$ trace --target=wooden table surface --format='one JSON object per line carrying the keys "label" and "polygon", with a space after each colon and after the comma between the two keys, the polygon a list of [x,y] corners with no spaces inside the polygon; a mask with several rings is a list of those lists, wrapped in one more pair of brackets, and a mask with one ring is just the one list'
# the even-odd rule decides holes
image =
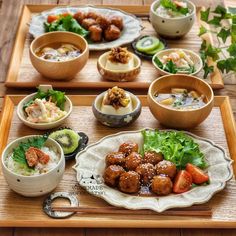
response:
{"label": "wooden table surface", "polygon": [[[125,5],[129,4],[132,5],[148,5],[154,0],[78,0],[12,0],[0,0],[0,24],[1,22],[0,31],[0,108],[1,110],[4,94],[25,94],[31,91],[24,89],[20,90],[12,89],[7,89],[4,87],[4,83],[6,76],[10,59],[12,47],[16,35],[17,25],[21,8],[23,4],[69,4],[73,5],[84,4]],[[236,235],[236,229],[104,229],[72,228],[0,228],[0,236],[39,236],[46,235],[67,236],[71,235],[84,236],[110,236],[114,235],[125,236],[129,236],[133,235],[138,236],[144,235],[157,236],[213,236],[227,235],[231,236]],[[226,95],[230,96],[231,103],[235,118],[236,116],[236,85],[225,85],[225,89],[215,92],[216,95]],[[212,2],[221,2],[221,0],[194,0],[192,1],[201,6],[201,2],[204,2],[204,5],[209,4]],[[236,0],[225,0],[226,5],[236,7]],[[71,93],[83,94],[87,91],[79,91],[77,90]],[[232,202],[232,207],[236,207]]]}

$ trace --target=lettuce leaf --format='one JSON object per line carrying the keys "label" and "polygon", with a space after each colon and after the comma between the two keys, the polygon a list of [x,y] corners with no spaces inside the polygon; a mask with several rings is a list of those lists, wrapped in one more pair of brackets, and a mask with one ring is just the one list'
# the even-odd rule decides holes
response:
{"label": "lettuce leaf", "polygon": [[200,151],[199,146],[193,139],[182,132],[178,131],[173,131],[143,130],[142,133],[144,142],[143,147],[142,154],[147,151],[152,151],[161,152],[163,155],[165,160],[171,161],[176,165],[178,169],[185,169],[186,163],[191,163],[197,166],[202,169],[206,168],[207,164],[204,159],[204,154]]}

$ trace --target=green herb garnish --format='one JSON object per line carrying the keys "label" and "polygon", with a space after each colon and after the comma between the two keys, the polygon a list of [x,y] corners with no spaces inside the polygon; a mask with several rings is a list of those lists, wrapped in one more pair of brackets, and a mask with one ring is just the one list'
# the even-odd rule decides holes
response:
{"label": "green herb garnish", "polygon": [[[212,29],[207,29],[203,26],[200,27],[199,36],[201,36],[209,32],[215,34],[219,45],[214,46],[207,43],[204,39],[201,46],[200,53],[203,62],[204,78],[205,78],[214,71],[214,66],[208,66],[207,62],[209,58],[216,62],[217,68],[223,73],[228,73],[231,71],[236,72],[236,8],[229,8],[228,11],[225,7],[218,5],[212,12],[210,8],[204,11],[201,11],[201,20],[215,27]],[[231,36],[231,43],[227,43],[227,39]],[[211,18],[210,13],[213,13]]]}
{"label": "green herb garnish", "polygon": [[176,165],[178,169],[184,169],[187,163],[190,163],[197,166],[202,169],[206,168],[207,165],[204,159],[204,154],[200,151],[199,146],[193,139],[182,132],[178,131],[173,131],[143,130],[142,133],[144,142],[143,147],[142,154],[147,151],[152,151],[161,152],[166,160],[170,161]]}
{"label": "green herb garnish", "polygon": [[68,15],[66,16],[60,16],[58,20],[51,22],[53,23],[44,22],[44,24],[45,32],[60,31],[66,31],[73,32],[82,36],[82,37],[86,37],[89,33],[90,32],[86,30],[82,27],[80,25],[72,16],[73,15]]}
{"label": "green herb garnish", "polygon": [[182,7],[178,6],[175,4],[174,3],[172,0],[161,0],[160,3],[160,5],[167,9],[172,10],[174,12],[180,13],[184,15],[187,15],[185,14],[189,13],[189,9],[187,8]]}
{"label": "green herb garnish", "polygon": [[51,89],[50,89],[46,92],[45,92],[38,88],[37,94],[29,101],[25,104],[24,103],[23,109],[25,110],[28,106],[32,104],[36,98],[42,99],[45,98],[47,100],[49,100],[50,97],[52,101],[53,102],[62,110],[64,110],[64,105],[66,100],[65,95],[65,93],[63,92]]}
{"label": "green herb garnish", "polygon": [[13,151],[12,157],[14,161],[20,163],[18,164],[22,164],[22,166],[27,167],[29,168],[27,162],[25,154],[27,150],[31,147],[39,148],[39,149],[43,147],[48,137],[46,136],[48,135],[43,135],[45,136],[40,136],[32,138],[30,138],[25,142],[21,142]]}

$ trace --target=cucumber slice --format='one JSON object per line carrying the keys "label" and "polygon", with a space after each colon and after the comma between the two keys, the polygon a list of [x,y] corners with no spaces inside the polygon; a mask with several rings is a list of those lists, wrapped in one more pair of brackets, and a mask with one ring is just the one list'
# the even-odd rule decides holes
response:
{"label": "cucumber slice", "polygon": [[136,47],[138,51],[143,52],[151,51],[155,49],[159,44],[160,43],[159,39],[154,37],[148,36],[149,37],[145,37],[141,39],[136,43]]}
{"label": "cucumber slice", "polygon": [[157,53],[157,52],[162,50],[165,49],[165,45],[160,41],[158,46],[154,49],[150,51],[146,51],[145,53],[149,55],[153,55]]}

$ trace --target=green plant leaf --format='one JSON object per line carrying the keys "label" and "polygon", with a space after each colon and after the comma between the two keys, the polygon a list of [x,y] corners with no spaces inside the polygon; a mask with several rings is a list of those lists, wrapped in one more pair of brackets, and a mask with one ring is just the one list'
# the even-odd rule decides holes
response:
{"label": "green plant leaf", "polygon": [[220,21],[221,23],[222,18],[217,16],[214,16],[213,19],[209,20],[208,23],[209,24],[217,26],[220,26]]}
{"label": "green plant leaf", "polygon": [[220,5],[218,5],[215,9],[215,10],[211,12],[218,14],[220,14],[223,18],[227,12],[227,9],[224,7]]}
{"label": "green plant leaf", "polygon": [[203,79],[204,78],[205,80],[208,76],[208,75],[214,71],[214,66],[208,66],[208,65],[205,61],[203,69],[204,71]]}
{"label": "green plant leaf", "polygon": [[198,36],[201,36],[205,34],[206,32],[207,34],[207,29],[203,26],[201,25],[200,29],[199,30]]}
{"label": "green plant leaf", "polygon": [[229,52],[230,56],[236,57],[236,43],[232,43],[227,50]]}
{"label": "green plant leaf", "polygon": [[227,39],[231,34],[231,30],[229,29],[222,28],[218,34],[216,35],[220,38],[221,38],[224,43],[225,43]]}
{"label": "green plant leaf", "polygon": [[201,20],[205,22],[208,22],[209,15],[210,11],[210,9],[209,7],[206,11],[202,11],[200,12],[201,16]]}
{"label": "green plant leaf", "polygon": [[219,55],[218,54],[222,51],[220,50],[222,49],[218,48],[215,47],[210,44],[209,44],[205,52],[207,54],[205,55],[210,57],[215,61],[219,59]]}

